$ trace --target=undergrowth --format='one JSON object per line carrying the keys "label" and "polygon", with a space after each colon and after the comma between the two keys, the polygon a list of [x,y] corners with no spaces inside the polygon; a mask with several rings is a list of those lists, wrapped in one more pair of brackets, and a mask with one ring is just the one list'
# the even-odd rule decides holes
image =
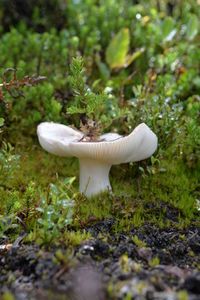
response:
{"label": "undergrowth", "polygon": [[[114,193],[104,193],[88,199],[78,193],[78,162],[61,158],[52,157],[36,147],[34,150],[22,153],[13,167],[13,174],[7,181],[7,190],[1,187],[0,192],[1,202],[0,206],[1,216],[1,235],[4,240],[10,239],[14,241],[20,233],[27,233],[24,242],[35,242],[41,245],[50,246],[54,244],[60,245],[64,243],[75,247],[85,239],[91,239],[90,235],[84,231],[87,227],[106,218],[114,219],[113,232],[128,231],[132,228],[148,223],[156,224],[160,229],[169,227],[184,228],[193,225],[200,226],[200,221],[196,199],[199,184],[194,172],[185,172],[186,167],[182,161],[174,161],[164,160],[157,164],[147,164],[151,171],[141,163],[136,163],[132,166],[124,165],[112,168],[112,184]],[[169,209],[173,215],[168,214]],[[123,172],[126,172],[122,180]]]}

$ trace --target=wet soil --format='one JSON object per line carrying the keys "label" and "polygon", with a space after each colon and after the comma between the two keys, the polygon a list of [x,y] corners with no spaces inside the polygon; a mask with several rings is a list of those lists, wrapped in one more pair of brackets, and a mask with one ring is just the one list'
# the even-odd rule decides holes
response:
{"label": "wet soil", "polygon": [[[65,248],[59,248],[68,260],[59,262],[56,258],[57,248],[46,249],[33,244],[18,243],[9,250],[0,250],[0,295],[10,290],[17,300],[28,299],[71,299],[75,300],[84,299],[92,300],[111,299],[185,300],[200,300],[200,228],[194,227],[178,230],[172,227],[167,229],[158,229],[155,225],[145,224],[139,228],[132,228],[128,232],[114,233],[114,219],[107,219],[87,227],[94,239],[85,241],[73,251]],[[133,238],[137,235],[138,239]]]}

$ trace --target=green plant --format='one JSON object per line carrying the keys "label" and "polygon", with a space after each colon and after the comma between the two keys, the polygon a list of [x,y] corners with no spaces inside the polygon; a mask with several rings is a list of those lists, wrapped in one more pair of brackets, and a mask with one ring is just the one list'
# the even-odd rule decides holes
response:
{"label": "green plant", "polygon": [[13,146],[9,143],[3,142],[0,151],[0,177],[1,187],[2,187],[6,188],[7,184],[7,181],[12,178],[13,174],[13,169],[18,167],[19,155],[16,154],[15,155]]}
{"label": "green plant", "polygon": [[132,238],[134,239],[132,239],[136,246],[141,247],[146,247],[146,243],[143,241],[139,239],[137,235],[136,235]]}
{"label": "green plant", "polygon": [[[1,238],[3,239],[7,239],[8,237],[9,232],[13,232],[20,227],[18,221],[18,220],[14,214],[12,214],[8,216],[10,217],[0,215],[0,230]],[[19,233],[19,230],[18,231]]]}
{"label": "green plant", "polygon": [[71,231],[66,230],[64,234],[63,235],[63,239],[66,246],[69,247],[69,246],[76,247],[80,245],[85,240],[91,240],[92,238],[90,232],[86,232],[84,229],[82,233],[80,230],[79,230],[75,232],[73,231],[69,232]]}
{"label": "green plant", "polygon": [[1,128],[3,127],[4,123],[4,118],[0,118],[0,133],[2,133],[2,129]]}
{"label": "green plant", "polygon": [[73,197],[74,195],[71,194],[71,188],[72,184],[75,179],[74,177],[68,178],[63,182],[63,186],[59,189],[53,184],[50,184],[49,190],[46,195],[41,195],[41,205],[35,209],[40,213],[38,218],[39,230],[39,235],[37,238],[38,243],[45,245],[49,245],[57,240],[60,234],[61,230],[63,230],[66,226],[72,222],[72,218],[74,202]]}
{"label": "green plant", "polygon": [[149,266],[152,267],[157,267],[155,266],[159,265],[160,261],[158,256],[157,256],[153,258],[149,261]]}
{"label": "green plant", "polygon": [[[75,95],[73,102],[74,102],[67,110],[67,114],[76,114],[80,115],[80,129],[84,132],[85,136],[90,138],[92,140],[96,140],[99,134],[104,130],[111,125],[113,120],[110,116],[106,114],[107,112],[106,105],[108,105],[107,95],[104,93],[100,93],[96,94],[86,85],[84,76],[83,71],[83,58],[79,57],[75,59],[72,59],[72,63],[70,68],[72,75],[67,77],[70,83]],[[122,116],[122,112],[120,110],[119,115],[115,117],[119,118]]]}
{"label": "green plant", "polygon": [[[15,114],[15,118],[21,120],[21,115],[20,115],[22,107],[24,106],[22,102],[18,103],[19,99],[25,97],[23,91],[27,88],[34,87],[46,78],[47,77],[41,76],[24,76],[21,78],[17,78],[17,69],[15,68],[7,68],[2,75],[2,83],[0,83],[0,100],[1,104],[3,104],[0,108],[0,113],[5,117],[6,121],[9,121],[9,116],[11,121],[13,117],[10,113],[9,113],[12,109]],[[14,109],[13,109],[12,103],[17,102],[17,104]],[[17,107],[19,107],[20,105],[20,109],[21,110],[17,111]],[[1,124],[0,124],[1,127],[3,125]],[[36,115],[38,116],[37,112]]]}

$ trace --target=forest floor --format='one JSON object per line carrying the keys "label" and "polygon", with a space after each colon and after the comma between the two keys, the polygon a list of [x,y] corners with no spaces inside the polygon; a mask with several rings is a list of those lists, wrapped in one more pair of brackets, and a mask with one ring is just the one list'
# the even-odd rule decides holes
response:
{"label": "forest floor", "polygon": [[[92,299],[123,299],[192,300],[200,300],[200,228],[192,227],[179,230],[172,227],[167,229],[159,229],[154,225],[147,223],[137,228],[133,228],[127,232],[115,233],[113,227],[115,220],[111,218],[107,218],[102,221],[90,224],[85,228],[91,234],[92,239],[84,241],[69,254],[67,247],[59,248],[61,258],[58,263],[58,249],[54,247],[46,249],[30,243],[20,244],[24,236],[19,237],[9,249],[0,249],[0,290],[3,300],[18,299],[16,300],[28,299],[32,300],[37,299]],[[178,215],[168,206],[167,217],[175,223],[178,222]],[[132,237],[137,236],[137,240]]]}

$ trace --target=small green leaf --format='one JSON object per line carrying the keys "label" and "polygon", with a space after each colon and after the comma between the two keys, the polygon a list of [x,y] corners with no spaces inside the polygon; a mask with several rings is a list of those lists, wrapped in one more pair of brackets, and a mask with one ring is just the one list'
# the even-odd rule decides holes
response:
{"label": "small green leaf", "polygon": [[110,72],[108,66],[99,60],[98,59],[97,64],[98,68],[102,78],[105,80],[109,80],[108,79],[110,76]]}
{"label": "small green leaf", "polygon": [[151,160],[152,165],[154,165],[155,161],[155,157],[153,156],[152,155]]}
{"label": "small green leaf", "polygon": [[66,185],[70,187],[73,183],[75,181],[76,177],[75,176],[73,177],[67,177],[64,181]]}
{"label": "small green leaf", "polygon": [[2,118],[0,118],[0,126],[1,128],[4,124],[4,119]]}
{"label": "small green leaf", "polygon": [[139,166],[139,170],[143,173],[145,172],[143,167]]}
{"label": "small green leaf", "polygon": [[106,60],[109,65],[111,69],[123,67],[126,61],[126,57],[129,49],[130,39],[130,33],[128,28],[124,28],[119,31],[117,35],[114,36],[106,50]]}
{"label": "small green leaf", "polygon": [[74,106],[72,106],[68,108],[67,111],[68,114],[81,114],[86,112],[87,111],[83,108],[81,108]]}
{"label": "small green leaf", "polygon": [[52,194],[57,195],[59,194],[57,193],[59,193],[57,188],[55,184],[51,183],[50,185],[50,189],[52,193]]}
{"label": "small green leaf", "polygon": [[168,17],[163,21],[162,26],[162,34],[163,40],[168,41],[172,40],[176,33],[176,29],[174,27],[174,21],[172,17]]}
{"label": "small green leaf", "polygon": [[99,86],[99,84],[101,81],[100,77],[99,79],[97,79],[94,81],[92,85],[92,89],[94,89]]}
{"label": "small green leaf", "polygon": [[144,52],[144,49],[140,49],[140,50],[135,51],[133,54],[126,57],[126,61],[124,65],[125,69],[127,67],[136,59]]}
{"label": "small green leaf", "polygon": [[198,19],[196,15],[192,14],[191,14],[189,18],[189,20],[187,26],[186,34],[189,40],[191,40],[195,37],[198,32]]}

